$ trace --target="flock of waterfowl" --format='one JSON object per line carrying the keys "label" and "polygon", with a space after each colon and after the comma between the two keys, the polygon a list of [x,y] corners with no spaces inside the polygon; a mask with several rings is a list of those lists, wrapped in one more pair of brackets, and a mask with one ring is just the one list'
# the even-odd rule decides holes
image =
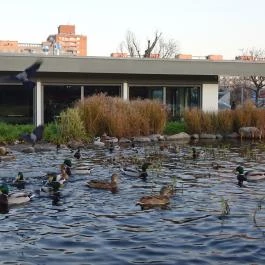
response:
{"label": "flock of waterfowl", "polygon": [[[0,213],[6,213],[9,211],[9,207],[11,206],[28,202],[34,197],[34,194],[23,191],[25,187],[25,180],[22,172],[19,172],[15,180],[10,183],[2,183],[0,186]],[[45,180],[39,191],[44,192],[52,196],[56,205],[59,200],[60,191],[73,175],[71,171],[72,167],[72,163],[71,159],[65,159],[63,163],[60,166],[60,172],[58,173],[52,172],[45,175]],[[166,207],[169,203],[170,198],[174,193],[174,189],[172,185],[166,185],[161,188],[160,194],[154,195],[144,196],[137,201],[136,205],[139,205],[143,209],[147,209],[155,207]],[[84,183],[86,186],[92,189],[98,189],[110,191],[115,194],[118,190],[118,185],[119,175],[115,173],[111,175],[111,180],[106,180],[92,179]],[[124,175],[144,180],[148,177],[147,170],[151,163],[145,162],[140,169],[129,167],[121,168],[121,171]],[[81,159],[81,154],[79,147],[73,156],[76,159]],[[10,192],[9,186],[13,186],[21,191]],[[108,151],[112,152],[111,147]]]}
{"label": "flock of waterfowl", "polygon": [[[0,213],[8,213],[10,206],[29,202],[35,195],[30,192],[24,191],[26,183],[22,172],[19,172],[14,181],[7,183],[3,181],[0,185]],[[49,172],[45,174],[43,184],[38,192],[44,192],[52,196],[55,204],[59,201],[60,191],[73,175],[71,170],[76,171],[72,167],[72,163],[71,159],[65,159],[61,165],[59,172]],[[173,194],[173,190],[172,185],[167,185],[162,188],[160,194],[149,196],[145,196],[137,201],[137,205],[140,205],[142,209],[154,207],[162,207],[169,204],[169,199]],[[104,180],[94,179],[87,181],[84,185],[92,189],[108,190],[115,194],[118,190],[118,185],[119,175],[115,173],[111,175],[111,180]],[[148,175],[147,170],[151,163],[149,162],[144,162],[141,168],[131,167],[125,167],[121,168],[121,173],[127,176],[146,180]],[[44,127],[42,125],[35,128],[32,133],[27,134],[23,134],[22,139],[30,144],[34,147],[36,143],[42,139]],[[100,137],[95,138],[94,145],[104,147],[107,142],[107,147],[110,153],[119,150],[120,148],[115,138],[107,139],[104,143]],[[81,160],[81,152],[79,146],[73,155],[73,159]],[[5,147],[1,147],[1,157],[10,154]],[[135,145],[133,142],[130,147],[136,152]],[[10,188],[11,186],[16,188],[18,190],[10,192]],[[85,169],[88,175],[92,169],[87,168]],[[57,145],[57,151],[61,148]]]}
{"label": "flock of waterfowl", "polygon": [[[34,194],[24,191],[26,183],[24,179],[23,172],[19,172],[15,180],[10,183],[1,182],[0,187],[0,213],[7,213],[11,206],[28,202],[35,196]],[[44,177],[44,182],[39,191],[40,192],[44,192],[53,197],[53,202],[56,204],[60,199],[60,191],[68,182],[69,178],[75,175],[71,159],[64,159],[63,163],[60,166],[59,172],[46,173]],[[170,200],[175,193],[176,190],[173,184],[166,184],[161,187],[160,193],[156,194],[146,195],[136,201],[136,205],[139,205],[143,209],[148,209],[156,207],[163,208],[167,208],[170,203]],[[118,192],[118,188],[119,173],[112,173],[110,182],[109,180],[90,179],[83,184],[90,189],[98,189],[111,191],[113,193]],[[144,161],[141,167],[125,166],[120,168],[120,172],[125,176],[139,179],[145,181],[148,179],[147,169],[156,161]],[[243,166],[236,166],[235,173],[237,174],[238,186],[240,187],[244,186],[243,182],[259,181],[265,179],[265,172],[245,172]],[[108,139],[104,143],[100,137],[94,140],[94,146],[106,146],[111,154],[120,149],[119,145],[114,138]],[[34,146],[42,138],[44,127],[39,125],[31,134],[24,135],[23,139]],[[197,159],[202,157],[206,154],[193,147],[191,150],[190,159]],[[80,147],[78,147],[73,154],[72,159],[80,160],[82,157]],[[0,155],[3,157],[9,154],[6,148],[0,146]],[[213,169],[218,169],[223,166],[213,161],[212,166]],[[136,153],[138,152],[135,147],[135,143],[131,142],[130,148]],[[17,191],[10,192],[10,186],[15,187]],[[87,167],[85,170],[89,175],[92,169]],[[161,150],[165,147],[163,143],[161,146]],[[61,147],[57,146],[57,150]]]}

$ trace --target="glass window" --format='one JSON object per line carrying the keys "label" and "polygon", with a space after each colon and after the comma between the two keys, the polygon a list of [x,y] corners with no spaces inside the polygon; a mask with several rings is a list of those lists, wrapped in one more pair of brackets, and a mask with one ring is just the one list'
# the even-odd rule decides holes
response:
{"label": "glass window", "polygon": [[0,85],[0,120],[4,122],[22,124],[33,123],[33,90],[24,88],[22,85]]}
{"label": "glass window", "polygon": [[69,85],[55,86],[49,85],[45,85],[44,88],[44,119],[45,123],[47,123],[53,121],[60,113],[62,111],[68,108],[69,107],[73,107],[76,101],[80,100],[81,98],[81,86]]}
{"label": "glass window", "polygon": [[117,85],[90,85],[88,86],[84,86],[84,95],[85,97],[90,96],[101,93],[105,93],[108,96],[120,96],[121,86]]}

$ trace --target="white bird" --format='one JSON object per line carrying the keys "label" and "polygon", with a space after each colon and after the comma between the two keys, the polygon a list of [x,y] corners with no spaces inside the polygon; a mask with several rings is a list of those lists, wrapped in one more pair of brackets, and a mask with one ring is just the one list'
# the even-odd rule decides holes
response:
{"label": "white bird", "polygon": [[101,147],[105,146],[105,143],[103,142],[101,142],[101,138],[99,137],[95,137],[93,144],[97,146],[101,146]]}

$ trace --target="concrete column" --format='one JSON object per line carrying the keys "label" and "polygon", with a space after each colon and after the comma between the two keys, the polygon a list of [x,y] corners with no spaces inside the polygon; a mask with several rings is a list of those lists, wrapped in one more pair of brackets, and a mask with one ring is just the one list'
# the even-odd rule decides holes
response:
{"label": "concrete column", "polygon": [[81,86],[81,100],[83,103],[84,99],[84,86]]}
{"label": "concrete column", "polygon": [[166,105],[166,87],[163,87],[163,105]]}
{"label": "concrete column", "polygon": [[218,111],[218,84],[203,84],[202,87],[202,110],[205,111]]}
{"label": "concrete column", "polygon": [[121,95],[122,93],[122,98],[125,100],[129,100],[129,89],[127,81],[126,83],[125,81],[122,85],[122,89],[121,93],[122,91]]}
{"label": "concrete column", "polygon": [[43,89],[42,85],[40,81],[37,81],[36,85],[33,89],[33,113],[34,125],[37,126],[41,124],[44,124],[44,106]]}

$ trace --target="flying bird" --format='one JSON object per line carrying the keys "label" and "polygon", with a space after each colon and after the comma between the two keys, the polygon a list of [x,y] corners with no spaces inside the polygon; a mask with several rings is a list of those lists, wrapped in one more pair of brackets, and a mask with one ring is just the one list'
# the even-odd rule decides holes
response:
{"label": "flying bird", "polygon": [[30,133],[25,133],[22,135],[22,139],[26,142],[31,143],[34,148],[35,144],[43,138],[44,129],[44,125],[40,125],[38,126]]}
{"label": "flying bird", "polygon": [[0,79],[2,80],[0,81],[10,83],[17,81],[17,82],[21,82],[25,88],[32,89],[35,87],[36,83],[30,79],[35,76],[36,73],[40,67],[42,63],[42,60],[38,59],[37,61],[30,66],[28,67],[24,70],[16,75],[12,75],[8,77],[4,77]]}

